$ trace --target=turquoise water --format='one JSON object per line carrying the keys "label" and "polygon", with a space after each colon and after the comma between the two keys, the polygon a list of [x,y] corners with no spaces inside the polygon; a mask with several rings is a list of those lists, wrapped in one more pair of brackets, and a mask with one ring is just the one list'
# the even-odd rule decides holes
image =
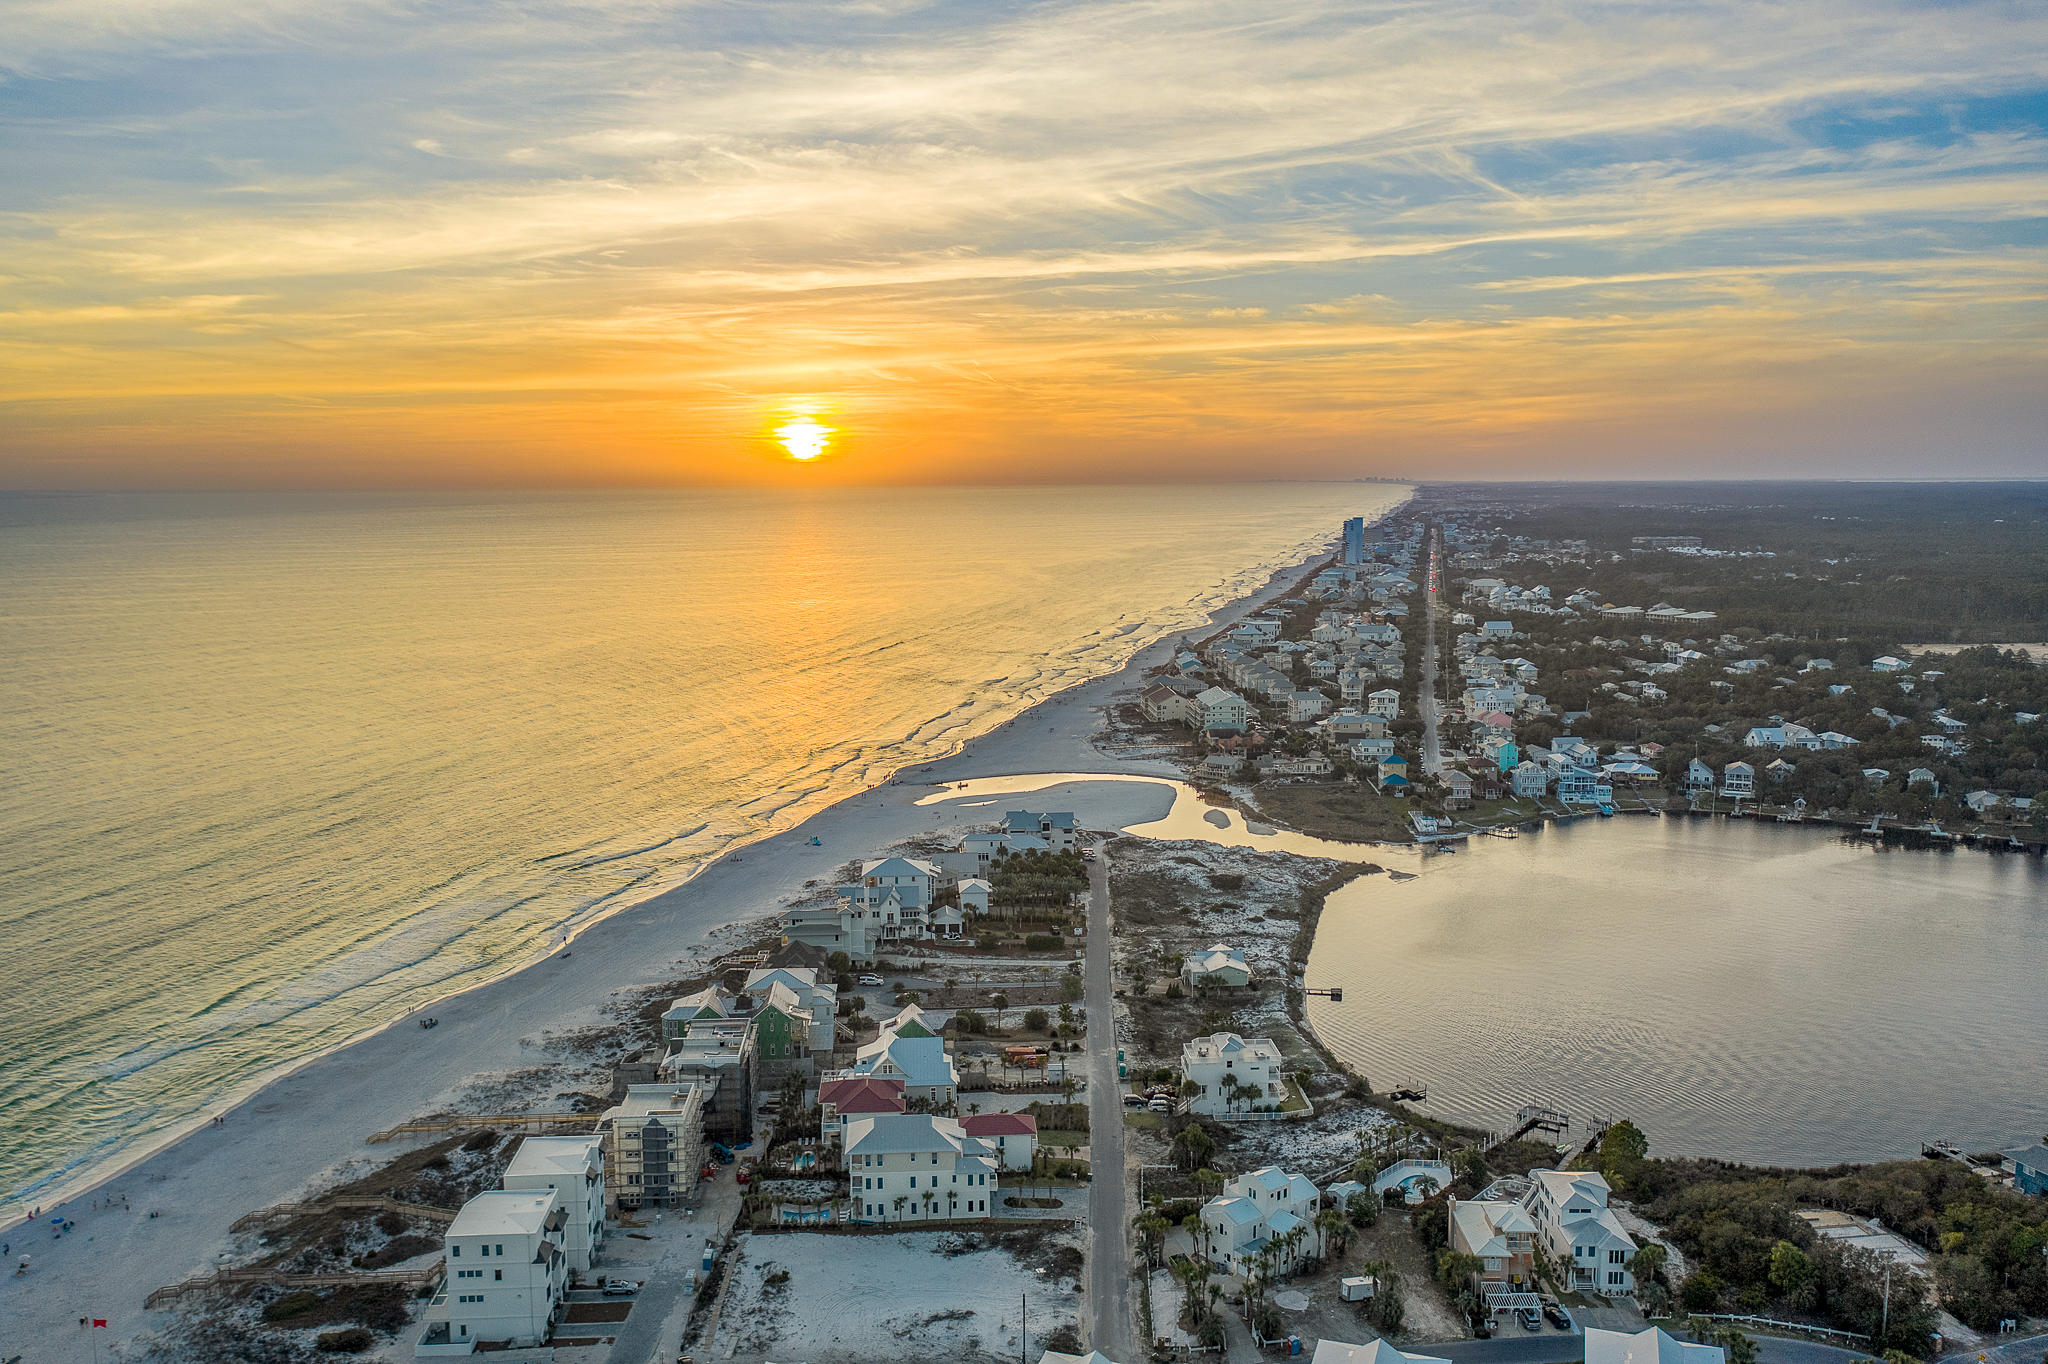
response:
{"label": "turquoise water", "polygon": [[1388,485],[1258,485],[1221,488],[737,491],[548,496],[96,496],[0,498],[0,753],[0,1208],[37,1200],[158,1138],[249,1078],[319,1051],[410,1007],[537,957],[581,923],[678,882],[718,852],[786,826],[906,765],[941,756],[1064,686],[1112,669],[1158,635],[1183,628],[1330,539],[1343,516],[1380,512],[1404,493]]}

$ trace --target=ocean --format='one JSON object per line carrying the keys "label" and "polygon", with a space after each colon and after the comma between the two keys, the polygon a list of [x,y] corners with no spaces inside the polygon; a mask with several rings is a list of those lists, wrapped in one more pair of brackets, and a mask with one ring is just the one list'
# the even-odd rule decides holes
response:
{"label": "ocean", "polygon": [[325,1050],[410,1008],[539,958],[584,923],[681,882],[706,861],[956,747],[1066,686],[1108,671],[1329,542],[1344,516],[1380,514],[1406,495],[1395,485],[1264,484],[1181,488],[1002,488],[481,495],[9,495],[0,499],[0,1219],[141,1151],[253,1078]]}

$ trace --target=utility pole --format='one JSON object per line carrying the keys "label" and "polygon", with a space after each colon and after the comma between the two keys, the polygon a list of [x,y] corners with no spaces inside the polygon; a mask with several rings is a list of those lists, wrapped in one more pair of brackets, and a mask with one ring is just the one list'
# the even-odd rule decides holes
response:
{"label": "utility pole", "polygon": [[1019,1364],[1028,1364],[1027,1358],[1028,1350],[1028,1295],[1020,1292],[1020,1351]]}

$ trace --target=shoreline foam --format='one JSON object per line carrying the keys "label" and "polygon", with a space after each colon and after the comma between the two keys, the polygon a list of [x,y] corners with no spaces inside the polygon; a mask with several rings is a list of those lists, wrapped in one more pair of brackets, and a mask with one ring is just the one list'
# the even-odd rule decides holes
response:
{"label": "shoreline foam", "polygon": [[[1194,622],[1163,628],[1114,668],[1056,691],[941,758],[920,762],[750,843],[708,859],[680,883],[591,920],[574,931],[577,952],[516,965],[431,1004],[440,1025],[432,1032],[395,1027],[405,1016],[383,1021],[348,1041],[236,1088],[221,1128],[198,1120],[107,1172],[96,1172],[42,1207],[78,1219],[78,1229],[63,1239],[33,1240],[36,1229],[16,1223],[5,1230],[14,1252],[35,1257],[29,1276],[0,1280],[7,1315],[58,1359],[89,1358],[89,1344],[63,1331],[82,1315],[112,1318],[117,1341],[151,1326],[140,1299],[158,1286],[211,1272],[230,1240],[228,1224],[245,1211],[299,1197],[339,1165],[365,1157],[364,1136],[432,1109],[476,1076],[520,1065],[522,1036],[596,1023],[603,1005],[618,992],[668,979],[716,934],[782,907],[810,877],[831,872],[846,860],[928,829],[945,816],[915,802],[928,783],[1046,771],[1119,772],[1181,778],[1180,769],[1159,759],[1119,759],[1094,748],[1098,711],[1160,660],[1178,634],[1214,631],[1272,599],[1327,553],[1319,550],[1274,569]],[[1099,827],[1163,816],[1172,799],[1158,786],[1100,784],[1081,805],[1084,820]],[[127,1199],[135,1211],[94,1211],[77,1205],[98,1195]],[[950,823],[983,823],[984,812],[962,810]]]}

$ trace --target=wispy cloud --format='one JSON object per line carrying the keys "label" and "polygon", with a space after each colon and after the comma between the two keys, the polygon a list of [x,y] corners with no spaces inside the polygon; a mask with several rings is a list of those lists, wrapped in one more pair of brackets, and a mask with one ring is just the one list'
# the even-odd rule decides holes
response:
{"label": "wispy cloud", "polygon": [[[759,4],[535,3],[371,4],[114,0],[86,11],[29,0],[0,10],[0,250],[0,482],[256,477],[266,449],[295,451],[286,479],[491,478],[478,446],[505,450],[505,477],[630,478],[755,478],[762,414],[798,396],[829,402],[857,455],[824,477],[997,477],[1026,451],[1039,475],[1362,473],[1384,467],[1587,473],[1621,459],[1716,458],[1766,471],[1912,467],[1947,414],[1993,412],[1967,455],[1985,469],[2044,469],[2038,367],[2048,335],[2048,13],[2024,4],[1494,3]],[[1923,421],[1859,421],[1871,393],[1917,396]]]}

